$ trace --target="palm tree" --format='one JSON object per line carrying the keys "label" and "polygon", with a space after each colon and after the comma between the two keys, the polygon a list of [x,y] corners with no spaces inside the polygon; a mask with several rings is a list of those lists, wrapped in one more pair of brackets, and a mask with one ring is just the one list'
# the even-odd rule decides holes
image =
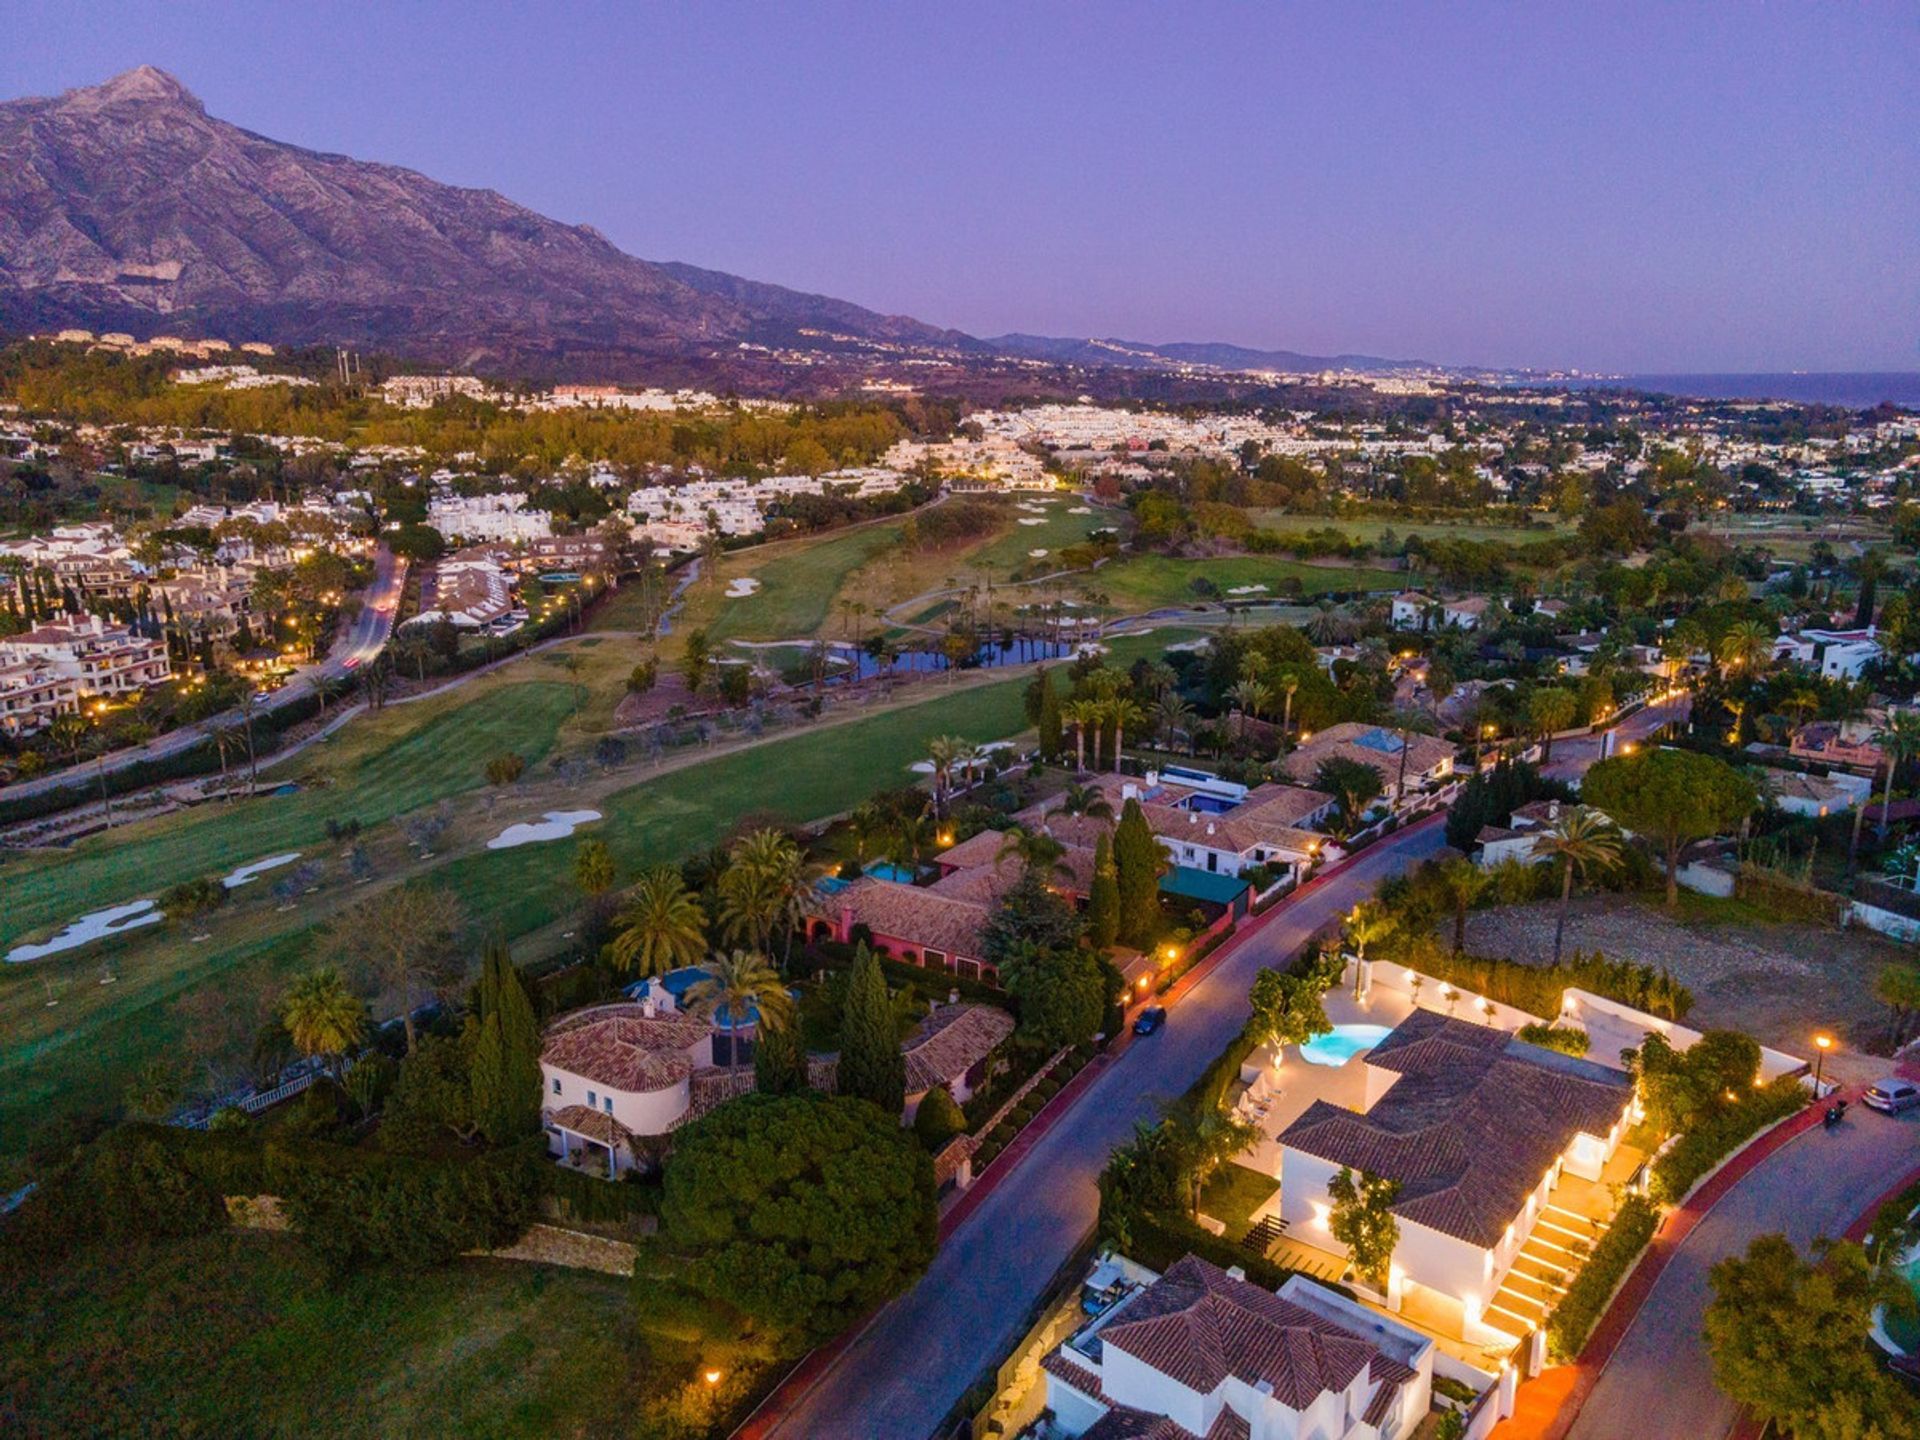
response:
{"label": "palm tree", "polygon": [[1717,658],[1727,672],[1755,673],[1765,669],[1773,654],[1774,636],[1757,621],[1745,620],[1733,624],[1722,637],[1717,650]]}
{"label": "palm tree", "polygon": [[1315,612],[1306,622],[1304,628],[1309,638],[1319,645],[1338,644],[1350,634],[1349,623],[1346,618],[1331,601],[1322,600]]}
{"label": "palm tree", "polygon": [[1111,803],[1102,791],[1092,786],[1070,782],[1062,793],[1058,812],[1067,815],[1112,819],[1114,811]]}
{"label": "palm tree", "polygon": [[330,965],[317,968],[297,980],[281,1003],[281,1022],[294,1046],[307,1057],[325,1057],[329,1069],[337,1078],[340,1059],[360,1043],[366,1028],[365,1004],[355,996],[336,967]]}
{"label": "palm tree", "polygon": [[1466,919],[1468,911],[1486,892],[1492,882],[1488,873],[1468,859],[1457,856],[1442,862],[1437,873],[1442,887],[1455,907],[1453,949],[1456,954],[1464,952]]}
{"label": "palm tree", "polygon": [[757,952],[735,949],[730,952],[715,952],[705,966],[709,977],[688,988],[684,999],[690,1012],[710,1022],[718,1015],[723,1017],[728,1037],[728,1073],[736,1071],[739,1057],[735,1034],[742,1016],[750,1010],[757,1010],[757,1024],[770,1030],[783,1030],[793,1017],[793,1003],[778,972]]}
{"label": "palm tree", "polygon": [[1016,824],[1008,827],[996,857],[996,863],[1010,857],[1018,859],[1027,869],[1071,877],[1071,868],[1064,860],[1066,846],[1044,830],[1030,830],[1022,825]]}
{"label": "palm tree", "polygon": [[1355,946],[1355,996],[1360,997],[1367,945],[1384,939],[1396,928],[1397,922],[1385,905],[1376,899],[1370,899],[1357,904],[1346,920],[1343,927],[1346,939]]}
{"label": "palm tree", "polygon": [[1245,736],[1245,723],[1249,716],[1255,717],[1270,704],[1272,696],[1269,687],[1257,679],[1243,678],[1230,688],[1229,695],[1239,716],[1238,732],[1243,740]]}
{"label": "palm tree", "polygon": [[1920,751],[1920,710],[1889,712],[1887,722],[1875,737],[1887,755],[1887,774],[1883,796],[1883,809],[1879,827],[1880,840],[1884,843],[1888,827],[1894,774],[1902,761]]}
{"label": "palm tree", "polygon": [[782,831],[764,827],[749,834],[732,848],[728,869],[718,884],[723,900],[722,921],[735,930],[752,930],[762,950],[768,946],[774,926],[785,926],[785,960],[791,961],[792,933],[803,926],[812,912],[818,868],[808,864],[798,845]]}
{"label": "palm tree", "polygon": [[1577,871],[1584,880],[1595,871],[1612,869],[1620,863],[1622,850],[1619,832],[1604,815],[1590,807],[1573,807],[1566,811],[1555,826],[1539,839],[1533,853],[1561,866],[1561,891],[1556,922],[1553,963],[1560,964],[1564,933],[1574,877]]}
{"label": "palm tree", "polygon": [[1283,696],[1283,717],[1281,730],[1283,741],[1290,728],[1291,707],[1294,697],[1300,686],[1300,678],[1291,672],[1283,672],[1278,684]]}
{"label": "palm tree", "polygon": [[934,842],[933,823],[925,810],[909,815],[901,815],[895,819],[887,832],[883,847],[883,854],[888,861],[902,868],[915,871]]}
{"label": "palm tree", "polygon": [[1185,743],[1190,754],[1192,725],[1195,717],[1192,707],[1175,690],[1169,690],[1160,695],[1156,706],[1155,725],[1170,746],[1177,735]]}
{"label": "palm tree", "polygon": [[1137,728],[1145,724],[1147,717],[1145,711],[1133,700],[1123,697],[1119,697],[1107,703],[1107,718],[1111,720],[1115,727],[1113,767],[1117,773],[1122,767],[1124,732],[1130,726]]}
{"label": "palm tree", "polygon": [[1076,773],[1086,773],[1086,737],[1089,729],[1098,727],[1103,721],[1102,708],[1098,702],[1090,699],[1070,700],[1061,706],[1061,719],[1074,728],[1076,751]]}
{"label": "palm tree", "polygon": [[970,743],[962,737],[954,735],[937,735],[927,742],[927,752],[933,767],[933,792],[936,814],[944,817],[946,793],[953,767],[971,750]]}
{"label": "palm tree", "polygon": [[609,958],[617,970],[653,977],[695,963],[705,952],[706,915],[696,895],[686,885],[678,869],[664,865],[644,873],[628,895],[626,906],[615,919],[618,932],[609,947]]}

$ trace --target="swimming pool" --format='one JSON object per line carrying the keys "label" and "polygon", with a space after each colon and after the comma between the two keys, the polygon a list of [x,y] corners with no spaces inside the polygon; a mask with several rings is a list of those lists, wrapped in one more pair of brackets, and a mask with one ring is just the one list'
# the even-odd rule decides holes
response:
{"label": "swimming pool", "polygon": [[912,884],[916,877],[914,870],[891,863],[881,863],[866,867],[864,873],[869,876],[902,884]]}
{"label": "swimming pool", "polygon": [[[1876,1306],[1873,1316],[1873,1334],[1883,1348],[1895,1354],[1909,1356],[1920,1355],[1920,1318],[1905,1314],[1890,1314],[1884,1306]],[[1920,1245],[1895,1262],[1894,1271],[1904,1277],[1909,1287],[1920,1297]]]}
{"label": "swimming pool", "polygon": [[1308,1063],[1331,1067],[1341,1067],[1361,1052],[1374,1048],[1391,1033],[1390,1027],[1374,1024],[1346,1024],[1335,1026],[1330,1033],[1318,1036],[1299,1047],[1301,1058]]}

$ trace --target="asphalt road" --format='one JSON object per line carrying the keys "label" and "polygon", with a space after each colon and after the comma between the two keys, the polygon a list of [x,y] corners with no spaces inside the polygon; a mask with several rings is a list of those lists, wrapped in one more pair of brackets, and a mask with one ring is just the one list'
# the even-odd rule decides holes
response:
{"label": "asphalt road", "polygon": [[[260,709],[269,712],[306,694],[319,676],[336,681],[374,658],[388,641],[405,582],[406,564],[383,547],[375,553],[375,578],[363,597],[363,606],[346,633],[337,639],[325,659],[296,673],[285,685],[262,698]],[[101,772],[112,773],[141,762],[162,759],[189,748],[212,731],[239,723],[238,712],[230,710],[161,735],[141,746],[121,749],[77,768],[70,768],[5,787],[9,799],[96,783]]]}
{"label": "asphalt road", "polygon": [[980,1372],[1011,1348],[1035,1299],[1097,1220],[1097,1176],[1113,1146],[1158,1113],[1156,1102],[1184,1093],[1245,1021],[1249,986],[1258,967],[1283,961],[1316,931],[1369,895],[1380,881],[1432,855],[1444,842],[1438,822],[1400,833],[1363,853],[1353,864],[1288,901],[1231,949],[1179,1003],[1161,1033],[1134,1042],[951,1235],[918,1285],[888,1306],[842,1354],[814,1390],[771,1433],[796,1440],[927,1435]]}
{"label": "asphalt road", "polygon": [[1834,1132],[1816,1125],[1761,1163],[1718,1202],[1675,1251],[1582,1408],[1568,1440],[1721,1440],[1735,1424],[1738,1409],[1716,1388],[1702,1333],[1711,1266],[1723,1257],[1744,1252],[1750,1240],[1767,1233],[1784,1233],[1804,1252],[1817,1236],[1838,1236],[1905,1174],[1920,1165],[1920,1110],[1889,1118],[1855,1104]]}

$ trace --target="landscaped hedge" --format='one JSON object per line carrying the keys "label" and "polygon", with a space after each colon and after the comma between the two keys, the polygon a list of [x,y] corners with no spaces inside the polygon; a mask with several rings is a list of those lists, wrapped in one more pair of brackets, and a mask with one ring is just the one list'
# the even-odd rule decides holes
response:
{"label": "landscaped hedge", "polygon": [[1785,1077],[1751,1092],[1684,1136],[1653,1163],[1651,1194],[1662,1204],[1678,1203],[1699,1179],[1761,1129],[1798,1111],[1807,1103],[1807,1092],[1792,1077]]}
{"label": "landscaped hedge", "polygon": [[1577,1356],[1615,1289],[1653,1235],[1658,1217],[1654,1206],[1641,1196],[1629,1196],[1622,1202],[1606,1235],[1597,1243],[1584,1268],[1577,1274],[1546,1321],[1550,1355],[1557,1361],[1569,1361]]}
{"label": "landscaped hedge", "polygon": [[1438,980],[1551,1021],[1558,1015],[1563,990],[1573,986],[1666,1019],[1683,1020],[1693,1004],[1693,995],[1663,968],[1633,961],[1611,960],[1598,953],[1574,956],[1558,965],[1528,965],[1497,958],[1452,954],[1435,942],[1398,962]]}
{"label": "landscaped hedge", "polygon": [[[1162,1273],[1186,1254],[1194,1254],[1225,1269],[1237,1266],[1245,1271],[1248,1281],[1274,1291],[1294,1275],[1305,1273],[1274,1262],[1209,1231],[1187,1217],[1135,1211],[1127,1221],[1128,1257]],[[1340,1285],[1330,1287],[1352,1299],[1352,1292]],[[1328,1283],[1310,1276],[1323,1285]]]}

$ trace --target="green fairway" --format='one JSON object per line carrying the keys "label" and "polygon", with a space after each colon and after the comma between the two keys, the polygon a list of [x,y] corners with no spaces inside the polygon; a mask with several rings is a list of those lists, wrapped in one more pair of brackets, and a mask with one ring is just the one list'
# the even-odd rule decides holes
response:
{"label": "green fairway", "polygon": [[[1124,612],[1193,603],[1202,599],[1281,600],[1291,593],[1284,583],[1297,578],[1301,593],[1309,596],[1330,591],[1397,590],[1405,584],[1405,577],[1397,572],[1362,566],[1325,567],[1269,557],[1239,556],[1211,559],[1179,559],[1157,555],[1140,555],[1104,566],[1081,579],[1084,589],[1106,595],[1115,608]],[[1210,581],[1221,593],[1217,596],[1198,596],[1191,586],[1199,577]],[[1237,587],[1264,585],[1268,588],[1234,597],[1230,592]]]}
{"label": "green fairway", "polygon": [[[1094,530],[1119,528],[1126,517],[1126,511],[1090,507],[1078,497],[1058,496],[1041,514],[1009,506],[1009,529],[963,559],[960,567],[969,574],[985,572],[998,582],[1011,578],[1016,572],[1039,573],[1060,567],[1059,551],[1086,540]],[[1091,508],[1090,514],[1071,514],[1076,508]],[[1037,549],[1049,552],[1038,558],[1030,553]],[[1040,524],[1022,523],[1036,519]]]}
{"label": "green fairway", "polygon": [[[765,1340],[721,1328],[695,1306],[636,1305],[634,1283],[624,1278],[503,1261],[469,1260],[435,1270],[360,1273],[332,1284],[296,1242],[275,1236],[229,1232],[158,1244],[95,1248],[8,1287],[0,1298],[0,1327],[12,1338],[0,1351],[0,1411],[19,1435],[143,1435],[384,1437],[405,1435],[689,1437],[749,1396],[774,1358]],[[710,1366],[724,1376],[715,1394],[698,1377]]]}
{"label": "green fairway", "polygon": [[180,881],[223,873],[254,860],[323,844],[325,821],[356,819],[366,828],[484,783],[483,768],[490,758],[508,750],[520,753],[532,765],[545,755],[574,701],[568,685],[544,680],[495,690],[436,714],[399,706],[360,720],[329,747],[308,752],[277,778],[299,779],[304,787],[295,795],[262,799],[239,807],[211,806],[91,837],[69,851],[8,865],[3,874],[8,903],[0,911],[0,951],[94,909],[152,896]]}
{"label": "green fairway", "polygon": [[[800,638],[815,635],[834,618],[833,606],[848,575],[899,543],[901,526],[891,523],[840,532],[821,539],[792,541],[727,555],[719,566],[719,584],[703,582],[690,597],[688,623],[681,630],[704,623],[711,640]],[[727,583],[739,578],[757,579],[760,588],[751,595],[731,599],[724,594]]]}

